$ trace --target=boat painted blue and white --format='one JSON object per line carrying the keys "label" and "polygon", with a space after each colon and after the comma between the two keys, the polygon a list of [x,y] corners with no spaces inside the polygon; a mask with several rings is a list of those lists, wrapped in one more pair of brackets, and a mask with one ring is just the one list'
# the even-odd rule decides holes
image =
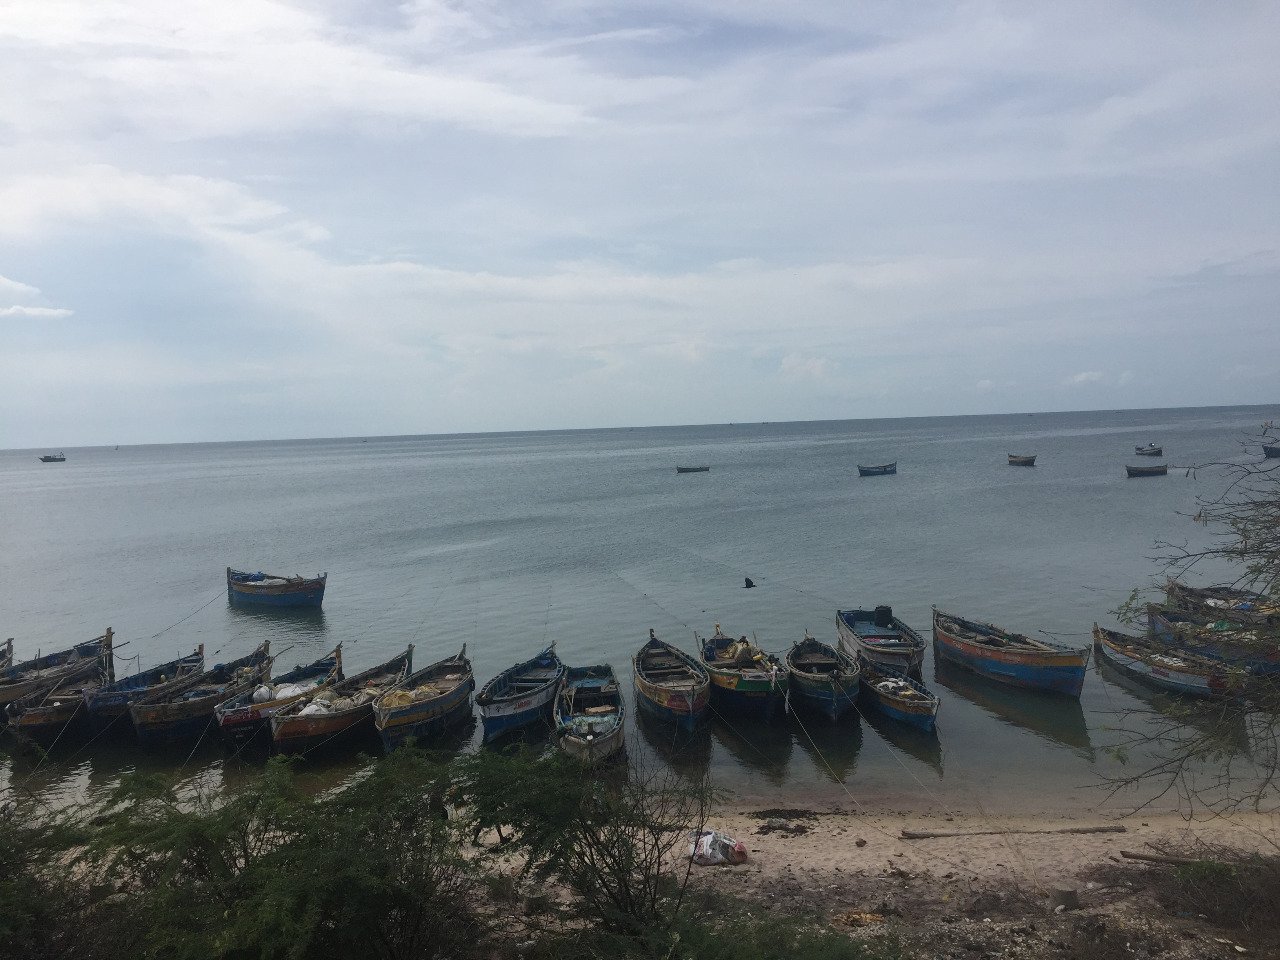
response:
{"label": "boat painted blue and white", "polygon": [[922,665],[926,645],[924,639],[913,629],[896,617],[890,606],[882,605],[871,609],[852,608],[837,611],[837,631],[840,652],[853,659],[861,657],[879,666],[918,676]]}
{"label": "boat painted blue and white", "polygon": [[479,708],[486,741],[537,723],[550,721],[553,700],[566,669],[555,653],[553,644],[532,659],[505,669],[485,684],[475,699]]}
{"label": "boat painted blue and white", "polygon": [[190,677],[204,670],[204,648],[202,643],[193,653],[115,680],[88,693],[85,697],[89,723],[95,733],[102,733],[109,729],[132,735],[130,705],[146,697],[176,687]]}

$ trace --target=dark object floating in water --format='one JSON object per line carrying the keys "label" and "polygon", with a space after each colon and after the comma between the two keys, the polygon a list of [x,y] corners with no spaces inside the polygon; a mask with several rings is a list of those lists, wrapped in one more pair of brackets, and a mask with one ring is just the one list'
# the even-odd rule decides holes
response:
{"label": "dark object floating in water", "polygon": [[1088,647],[1074,649],[1038,640],[988,624],[946,614],[934,608],[935,656],[951,661],[989,679],[1023,688],[1052,691],[1079,698],[1091,651]]}
{"label": "dark object floating in water", "polygon": [[39,461],[46,463],[58,463],[65,462],[66,459],[65,454],[60,452],[56,455],[52,454],[40,456]]}
{"label": "dark object floating in water", "polygon": [[887,475],[897,474],[897,461],[885,464],[869,466],[858,465],[857,467],[860,477]]}
{"label": "dark object floating in water", "polygon": [[1036,455],[1020,455],[1008,454],[1008,465],[1034,467],[1036,458]]}
{"label": "dark object floating in water", "polygon": [[229,601],[234,604],[249,604],[282,607],[321,607],[327,580],[327,572],[315,578],[291,577],[239,571],[228,567],[226,576]]}
{"label": "dark object floating in water", "polygon": [[1161,465],[1145,466],[1132,466],[1126,465],[1127,476],[1130,478],[1143,477],[1163,476],[1167,475],[1168,469],[1166,463]]}
{"label": "dark object floating in water", "polygon": [[709,472],[710,468],[709,466],[677,466],[675,471],[679,474],[702,472]]}
{"label": "dark object floating in water", "polygon": [[745,578],[744,588],[747,589],[753,588],[756,586],[750,577]]}
{"label": "dark object floating in water", "polygon": [[1152,442],[1145,446],[1135,446],[1135,454],[1137,455],[1158,457],[1163,455],[1163,447]]}
{"label": "dark object floating in water", "polygon": [[1261,446],[1265,458],[1280,458],[1280,446],[1264,445]]}

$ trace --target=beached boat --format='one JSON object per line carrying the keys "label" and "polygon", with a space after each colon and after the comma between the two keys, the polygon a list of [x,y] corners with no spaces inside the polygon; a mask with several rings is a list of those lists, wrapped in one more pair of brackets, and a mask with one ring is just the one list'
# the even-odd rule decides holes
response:
{"label": "beached boat", "polygon": [[598,764],[618,755],[625,749],[624,704],[616,675],[610,664],[568,668],[557,692],[553,713],[558,745],[562,751],[586,764]]}
{"label": "beached boat", "polygon": [[1079,698],[1091,652],[1089,647],[1073,649],[1010,632],[994,625],[946,614],[934,608],[933,625],[936,655],[993,680],[1024,688],[1056,692]]}
{"label": "beached boat", "polygon": [[1095,622],[1093,629],[1094,642],[1099,658],[1137,679],[1167,691],[1206,698],[1231,696],[1243,689],[1248,678],[1244,670],[1234,670],[1222,663],[1150,638],[1125,634],[1099,627]]}
{"label": "beached boat", "polygon": [[334,650],[310,664],[296,666],[292,669],[273,678],[266,678],[254,689],[245,691],[218,704],[215,711],[220,733],[224,740],[236,743],[244,743],[263,733],[270,739],[270,719],[277,712],[301,697],[313,694],[343,679],[341,643]]}
{"label": "beached boat", "polygon": [[1223,621],[1246,626],[1280,628],[1280,601],[1255,592],[1226,585],[1221,585],[1198,588],[1170,579],[1166,585],[1166,599],[1168,607],[1183,611],[1208,623]]}
{"label": "beached boat", "polygon": [[785,708],[788,686],[788,672],[785,664],[775,655],[767,653],[744,636],[736,639],[723,633],[717,623],[714,634],[706,639],[695,636],[699,644],[702,662],[708,672],[711,683],[711,705],[717,712],[749,715],[768,721]]}
{"label": "beached boat", "polygon": [[178,743],[201,737],[216,725],[215,709],[218,704],[260,685],[270,672],[269,641],[265,641],[251,654],[225,664],[218,664],[161,690],[154,691],[130,704],[130,714],[138,741],[144,745],[159,746]]}
{"label": "beached boat", "polygon": [[[89,722],[96,734],[113,727],[121,731],[133,732],[129,709],[132,703],[151,695],[176,688],[188,678],[204,670],[203,643],[192,654],[113,681],[87,693],[85,698]],[[115,726],[120,719],[126,722]]]}
{"label": "beached boat", "polygon": [[1144,446],[1135,446],[1134,450],[1136,455],[1159,457],[1163,455],[1163,447],[1154,443],[1150,443]]}
{"label": "beached boat", "polygon": [[855,660],[860,656],[885,667],[916,675],[920,672],[925,650],[925,642],[919,634],[893,615],[892,608],[888,606],[878,606],[871,610],[851,609],[837,611],[837,630],[840,650],[848,657]]}
{"label": "beached boat", "polygon": [[541,721],[549,721],[554,698],[566,668],[556,655],[553,644],[533,658],[506,669],[487,682],[476,697],[481,716],[486,741]]}
{"label": "beached boat", "polygon": [[860,688],[863,702],[873,709],[896,721],[907,724],[925,732],[931,732],[935,730],[936,717],[940,704],[939,698],[931,692],[920,682],[900,671],[877,664],[864,657],[858,662],[862,672]]}
{"label": "beached boat", "polygon": [[0,645],[0,670],[6,669],[12,664],[13,652],[13,638],[8,638],[4,644]]}
{"label": "beached boat", "polygon": [[1269,626],[1243,623],[1227,618],[1188,611],[1158,604],[1147,604],[1147,636],[1168,646],[1183,649],[1198,655],[1221,661],[1229,666],[1248,670],[1259,675],[1280,675],[1280,644]]}
{"label": "beached boat", "polygon": [[85,696],[109,682],[114,678],[114,664],[112,646],[112,632],[108,630],[98,648],[99,653],[90,672],[76,671],[69,673],[51,687],[38,689],[24,697],[8,704],[5,710],[11,731],[23,739],[46,747],[78,737],[89,730]]}
{"label": "beached boat", "polygon": [[1037,455],[1021,455],[1007,454],[1009,465],[1034,467]]}
{"label": "beached boat", "polygon": [[1163,464],[1148,467],[1144,466],[1136,466],[1126,465],[1125,469],[1129,478],[1163,476],[1167,475],[1168,467]]}
{"label": "beached boat", "polygon": [[44,455],[39,457],[39,461],[46,463],[60,463],[65,462],[66,458],[64,453]]}
{"label": "beached boat", "polygon": [[703,472],[709,472],[711,466],[676,466],[676,473],[681,474]]}
{"label": "beached boat", "polygon": [[710,677],[705,667],[689,654],[657,638],[651,628],[648,640],[633,659],[633,678],[637,708],[661,721],[675,724],[679,729],[691,732],[704,718],[710,699]]}
{"label": "beached boat", "polygon": [[1265,458],[1280,458],[1280,446],[1276,446],[1264,444],[1262,446],[1262,451]]}
{"label": "beached boat", "polygon": [[897,462],[895,461],[890,463],[878,465],[864,466],[859,464],[857,467],[860,477],[888,475],[896,474],[897,466]]}
{"label": "beached boat", "polygon": [[311,578],[296,576],[284,576],[254,572],[239,571],[228,567],[226,572],[228,599],[233,604],[278,607],[319,607],[322,603],[327,581],[327,573]]}
{"label": "beached boat", "polygon": [[796,642],[786,656],[785,660],[789,675],[791,705],[809,708],[824,715],[834,722],[856,707],[860,681],[860,670],[856,659],[845,656],[834,648],[807,635],[803,640]]}
{"label": "beached boat", "polygon": [[401,682],[412,671],[412,656],[414,647],[411,643],[405,651],[387,661],[311,694],[302,696],[275,712],[270,720],[274,749],[282,753],[309,753],[324,747],[334,747],[373,730],[373,704],[378,698]]}
{"label": "beached boat", "polygon": [[373,705],[374,723],[386,751],[390,752],[411,737],[421,743],[427,743],[472,717],[471,694],[475,686],[473,671],[464,646],[458,653],[410,674],[377,699]]}
{"label": "beached boat", "polygon": [[109,627],[103,635],[60,651],[16,663],[0,670],[0,718],[6,716],[3,709],[12,702],[42,691],[48,691],[58,684],[86,679],[95,675],[103,648],[111,648],[114,634]]}

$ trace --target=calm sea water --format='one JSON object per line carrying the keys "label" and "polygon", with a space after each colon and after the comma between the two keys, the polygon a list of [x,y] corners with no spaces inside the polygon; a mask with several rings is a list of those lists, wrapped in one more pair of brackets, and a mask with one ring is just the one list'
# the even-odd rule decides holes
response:
{"label": "calm sea water", "polygon": [[[123,670],[169,660],[203,642],[212,661],[240,656],[268,637],[286,665],[312,660],[341,640],[349,673],[381,661],[412,642],[420,666],[467,646],[480,682],[553,640],[566,663],[612,662],[629,687],[630,658],[650,629],[694,651],[693,632],[709,633],[717,622],[780,653],[806,632],[833,642],[836,606],[887,604],[927,636],[932,607],[1087,646],[1090,626],[1156,574],[1153,542],[1206,537],[1184,514],[1223,481],[1216,471],[1128,481],[1123,468],[1137,443],[1162,442],[1171,465],[1242,459],[1240,434],[1280,415],[1280,406],[444,436],[67,449],[64,465],[41,464],[35,451],[0,451],[0,636],[13,635],[20,658],[116,629]],[[635,724],[631,754],[710,774],[722,788],[749,800],[969,806],[995,810],[1087,808],[1099,802],[1098,778],[1116,770],[1105,748],[1116,740],[1117,713],[1148,699],[1092,667],[1080,703],[1029,695],[937,669],[929,655],[924,678],[943,697],[937,739],[915,736],[873,718],[833,726],[806,718],[765,726],[736,720],[673,752],[662,732]],[[19,756],[0,758],[0,782],[51,798],[107,791],[125,769],[166,764],[209,782],[235,783],[258,769],[207,744],[188,757],[156,759],[128,746],[95,745],[38,762]],[[253,614],[227,607],[223,578],[225,566],[331,576],[322,617],[303,619]],[[859,479],[854,464],[899,461],[898,476]],[[1039,454],[1034,470],[1006,466],[1010,452]],[[355,761],[328,762],[316,776],[340,779]],[[709,464],[709,473],[676,475],[676,464]]]}

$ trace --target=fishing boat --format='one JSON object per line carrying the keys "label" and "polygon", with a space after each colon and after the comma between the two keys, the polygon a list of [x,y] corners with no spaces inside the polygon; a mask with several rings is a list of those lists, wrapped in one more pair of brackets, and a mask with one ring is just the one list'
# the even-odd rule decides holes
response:
{"label": "fishing boat", "polygon": [[789,687],[792,704],[809,708],[826,716],[834,722],[856,707],[860,681],[860,671],[856,659],[847,657],[832,647],[813,638],[806,633],[804,639],[795,643],[784,658],[789,674]]}
{"label": "fishing boat", "polygon": [[[111,648],[114,633],[109,627],[103,635],[59,651],[9,665],[0,671],[0,708],[6,707],[10,703],[41,691],[48,691],[60,683],[77,681],[91,677],[96,673],[103,648]],[[1,709],[0,716],[6,716]]]}
{"label": "fishing boat", "polygon": [[13,652],[13,638],[8,638],[3,645],[0,645],[0,670],[6,669],[12,664]]}
{"label": "fishing boat", "polygon": [[309,753],[324,747],[334,747],[373,730],[373,704],[377,699],[400,683],[412,671],[412,656],[414,647],[411,643],[405,651],[387,661],[311,694],[305,695],[276,711],[270,720],[274,749],[282,753]]}
{"label": "fishing boat", "polygon": [[552,704],[566,668],[554,652],[554,643],[534,658],[506,669],[487,682],[476,697],[482,720],[485,741],[550,718]]}
{"label": "fishing boat", "polygon": [[1168,646],[1180,648],[1207,658],[1221,661],[1229,666],[1248,670],[1259,675],[1280,675],[1280,648],[1268,625],[1245,624],[1229,618],[1192,612],[1159,604],[1147,604],[1147,636]]}
{"label": "fishing boat", "polygon": [[1241,625],[1280,628],[1280,602],[1258,593],[1226,585],[1221,585],[1198,588],[1170,579],[1166,585],[1166,599],[1168,607],[1182,611],[1202,619],[1207,623],[1223,621]]}
{"label": "fishing boat", "polygon": [[861,669],[861,691],[863,702],[892,720],[906,724],[928,733],[935,731],[936,717],[940,704],[939,698],[927,689],[923,684],[901,671],[875,663],[864,657],[858,662]]}
{"label": "fishing boat", "polygon": [[224,664],[218,664],[162,690],[154,691],[130,704],[130,713],[139,743],[152,746],[168,745],[202,737],[215,723],[215,709],[218,704],[258,687],[269,675],[271,666],[268,640],[248,655]]}
{"label": "fishing boat", "polygon": [[890,606],[878,606],[871,610],[851,609],[837,611],[837,630],[840,651],[847,657],[855,660],[861,656],[879,665],[915,675],[919,675],[925,651],[925,641],[918,633],[894,616]]}
{"label": "fishing boat", "polygon": [[857,467],[860,477],[866,477],[897,474],[897,461],[879,465],[864,466],[859,464]]}
{"label": "fishing boat", "polygon": [[710,677],[711,705],[717,712],[750,715],[766,721],[772,720],[778,711],[785,709],[788,686],[788,674],[786,666],[777,656],[767,653],[744,636],[736,639],[723,633],[717,623],[714,634],[708,638],[695,637],[699,644],[702,662]]}
{"label": "fishing boat", "polygon": [[1243,687],[1247,678],[1245,671],[1231,669],[1222,663],[1150,638],[1131,635],[1102,628],[1094,623],[1093,636],[1098,656],[1127,675],[1167,691],[1205,698],[1229,697]]}
{"label": "fishing boat", "polygon": [[66,461],[65,454],[61,453],[55,454],[43,455],[39,457],[40,462],[49,463],[61,463]]}
{"label": "fishing boat", "polygon": [[1280,458],[1280,446],[1276,446],[1264,444],[1262,446],[1262,451],[1265,458]]}
{"label": "fishing boat", "polygon": [[1008,465],[1033,467],[1035,465],[1036,455],[1022,455],[1008,454]]}
{"label": "fishing boat", "polygon": [[1091,652],[1089,647],[1074,649],[1010,632],[994,625],[946,614],[934,608],[933,617],[935,653],[940,657],[988,678],[1018,687],[1060,693],[1079,698]]}
{"label": "fishing boat", "polygon": [[234,570],[228,566],[226,573],[229,602],[236,605],[252,605],[278,607],[321,607],[327,580],[327,572],[316,577],[286,576]]}
{"label": "fishing boat", "polygon": [[79,736],[89,729],[85,699],[87,694],[110,682],[114,677],[114,662],[111,642],[112,634],[108,631],[99,647],[92,672],[85,675],[78,671],[69,674],[49,688],[41,688],[7,705],[6,710],[10,730],[23,739],[50,748],[54,743]]}
{"label": "fishing boat", "polygon": [[277,712],[296,700],[339,682],[343,679],[341,643],[334,650],[310,664],[301,665],[273,678],[266,678],[254,689],[245,691],[218,704],[215,711],[220,734],[226,741],[243,744],[262,734],[270,735],[270,719]]}
{"label": "fishing boat", "polygon": [[1154,443],[1150,443],[1144,446],[1135,446],[1134,450],[1136,455],[1159,457],[1163,455],[1163,447]]}
{"label": "fishing boat", "polygon": [[376,700],[373,705],[374,723],[386,751],[390,752],[407,739],[413,738],[419,742],[428,742],[472,717],[471,694],[475,687],[474,674],[464,645],[459,653],[410,674]]}
{"label": "fishing boat", "polygon": [[1125,469],[1129,478],[1163,476],[1167,475],[1168,469],[1167,465],[1161,464],[1162,465],[1144,466],[1136,466],[1126,465]]}
{"label": "fishing boat", "polygon": [[651,628],[648,640],[633,658],[633,679],[637,708],[659,720],[675,724],[678,729],[692,732],[705,716],[710,696],[710,678],[706,668],[697,660],[683,651],[657,638]]}
{"label": "fishing boat", "polygon": [[677,474],[682,474],[702,472],[709,472],[711,466],[677,466],[676,469]]}
{"label": "fishing boat", "polygon": [[115,680],[87,693],[85,698],[89,722],[95,733],[102,733],[121,720],[127,721],[115,729],[131,731],[130,705],[135,702],[151,695],[174,689],[190,677],[204,670],[203,643],[192,654]]}
{"label": "fishing boat", "polygon": [[624,705],[618,680],[610,664],[568,668],[556,695],[553,714],[558,745],[563,752],[586,764],[598,764],[620,754],[625,749]]}

